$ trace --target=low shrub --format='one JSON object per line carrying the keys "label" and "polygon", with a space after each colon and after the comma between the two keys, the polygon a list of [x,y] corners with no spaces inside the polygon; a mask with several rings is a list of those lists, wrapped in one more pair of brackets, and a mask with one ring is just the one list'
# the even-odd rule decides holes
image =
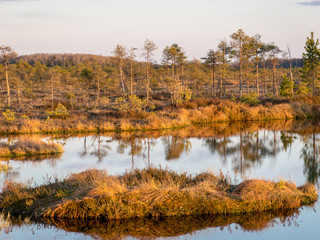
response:
{"label": "low shrub", "polygon": [[251,91],[250,94],[243,94],[240,99],[241,101],[250,105],[256,105],[260,103],[259,99],[258,98],[258,94],[255,92]]}
{"label": "low shrub", "polygon": [[69,112],[63,104],[59,103],[54,111],[48,111],[46,112],[48,116],[52,117],[50,118],[54,118],[67,119],[69,116]]}
{"label": "low shrub", "polygon": [[15,120],[15,113],[10,111],[8,108],[4,113],[3,111],[3,116],[4,116],[6,121],[11,122]]}

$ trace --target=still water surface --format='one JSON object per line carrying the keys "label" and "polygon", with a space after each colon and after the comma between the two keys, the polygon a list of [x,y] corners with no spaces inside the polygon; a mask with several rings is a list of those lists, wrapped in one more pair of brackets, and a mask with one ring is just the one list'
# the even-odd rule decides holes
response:
{"label": "still water surface", "polygon": [[[195,174],[206,171],[211,171],[217,174],[223,173],[229,176],[232,183],[240,183],[243,179],[258,178],[277,180],[282,179],[291,181],[299,185],[311,182],[318,186],[320,171],[319,151],[320,147],[320,125],[316,122],[284,122],[280,121],[269,123],[224,123],[202,128],[193,128],[162,132],[129,133],[83,136],[63,136],[59,135],[43,136],[46,141],[53,141],[63,144],[65,152],[59,156],[44,157],[39,159],[12,160],[2,161],[1,164],[9,166],[9,170],[0,173],[0,184],[7,180],[38,185],[57,178],[62,179],[71,174],[94,168],[99,169],[104,169],[110,174],[121,174],[132,169],[151,166],[167,168],[179,172],[187,172],[191,174]],[[129,221],[102,223],[93,222],[77,223],[56,222],[51,225],[39,223],[20,224],[14,224],[9,228],[3,229],[0,233],[0,239],[117,239],[121,238],[138,239],[144,237],[148,239],[156,237],[182,239],[299,239],[305,237],[315,237],[320,235],[320,229],[317,225],[320,221],[320,210],[319,203],[312,207],[305,207],[285,218],[281,213],[249,216],[240,218],[232,216],[219,218],[177,219],[169,219],[157,222],[135,221]],[[14,141],[17,137],[2,138],[2,141]]]}

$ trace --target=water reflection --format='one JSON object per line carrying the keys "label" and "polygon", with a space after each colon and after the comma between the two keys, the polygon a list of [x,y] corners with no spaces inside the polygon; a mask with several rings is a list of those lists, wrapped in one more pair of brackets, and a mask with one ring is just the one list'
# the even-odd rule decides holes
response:
{"label": "water reflection", "polygon": [[178,218],[174,217],[154,220],[150,219],[118,220],[105,221],[93,220],[78,220],[56,219],[37,221],[33,222],[28,219],[24,220],[12,218],[3,220],[9,223],[0,228],[0,237],[3,233],[5,235],[14,236],[14,233],[20,230],[24,232],[24,239],[32,239],[42,232],[46,232],[46,239],[56,239],[61,230],[66,231],[63,234],[65,239],[80,239],[80,234],[84,234],[85,239],[106,239],[123,239],[133,237],[139,239],[148,239],[183,236],[183,239],[193,238],[192,234],[197,231],[211,228],[215,228],[222,232],[229,233],[232,231],[231,225],[236,223],[236,228],[243,232],[259,232],[272,227],[281,225],[282,227],[294,225],[299,226],[298,219],[300,211],[292,211],[290,212],[269,212],[241,215],[197,216],[196,217],[188,216]]}
{"label": "water reflection", "polygon": [[[58,142],[64,145],[65,152],[58,156],[42,156],[33,158],[2,160],[3,169],[0,173],[0,183],[9,180],[26,182],[33,177],[36,184],[44,183],[43,179],[53,176],[63,177],[92,168],[105,169],[111,174],[121,174],[136,168],[146,168],[153,165],[167,167],[178,172],[187,172],[193,175],[207,170],[220,171],[229,174],[232,180],[236,183],[247,177],[253,177],[269,179],[279,178],[294,181],[298,185],[311,181],[319,186],[320,170],[320,123],[316,122],[290,121],[276,121],[272,122],[219,123],[208,127],[189,128],[171,131],[138,132],[111,133],[104,135],[58,135],[42,136],[50,141]],[[218,228],[224,233],[232,230],[231,226],[235,226],[245,232],[260,231],[270,227],[299,225],[299,211],[288,213],[269,213],[241,216],[217,216],[213,217],[205,216],[195,218],[187,217],[177,219],[173,218],[154,221],[145,219],[103,222],[87,221],[72,222],[55,220],[49,223],[60,229],[74,233],[83,233],[93,239],[116,239],[130,237],[149,239],[159,237],[177,237],[182,235],[191,234],[199,230],[211,228]],[[302,210],[302,215],[315,216],[313,222],[318,222],[319,216],[311,210]],[[14,141],[16,137],[12,136],[0,140],[1,141]],[[72,234],[69,239],[75,238],[80,239],[79,235]],[[41,231],[47,230],[48,225],[40,225],[45,227]],[[53,236],[58,229],[51,229]]]}
{"label": "water reflection", "polygon": [[[64,145],[65,154],[53,156],[42,156],[13,159],[4,163],[10,166],[10,171],[0,173],[2,177],[6,174],[5,179],[19,180],[19,173],[32,178],[41,173],[28,174],[31,165],[43,173],[47,172],[50,176],[57,174],[60,178],[72,173],[76,173],[90,168],[107,169],[110,174],[119,174],[135,168],[145,168],[154,165],[166,166],[180,172],[189,172],[193,174],[208,170],[228,172],[232,177],[240,175],[240,179],[247,177],[259,177],[273,179],[278,176],[303,184],[307,181],[317,184],[320,174],[319,152],[320,142],[320,125],[316,122],[291,121],[221,123],[205,127],[193,127],[171,131],[135,132],[111,133],[107,135],[58,135],[42,136],[49,141],[54,141]],[[11,136],[0,141],[14,141],[16,137]],[[14,176],[8,176],[11,170],[15,172]],[[26,181],[26,177],[21,176],[21,181]],[[41,183],[42,175],[37,178]],[[303,179],[299,176],[303,174]]]}
{"label": "water reflection", "polygon": [[[23,173],[27,169],[24,167],[29,166],[33,169],[41,171],[41,163],[45,163],[48,167],[55,168],[57,164],[57,161],[61,158],[62,154],[58,153],[59,154],[52,154],[48,155],[44,154],[42,155],[24,157],[17,157],[13,159],[3,158],[5,159],[0,159],[0,184],[2,185],[6,181],[15,181],[20,182],[21,173]],[[34,180],[31,171],[31,175],[25,180],[25,183],[30,183]],[[43,181],[47,180],[50,177],[47,175],[43,175]],[[52,177],[54,176],[49,176]]]}
{"label": "water reflection", "polygon": [[163,138],[163,142],[165,151],[165,159],[169,161],[178,159],[181,157],[182,153],[189,153],[192,148],[192,145],[188,138],[184,138],[173,136],[169,136],[171,137],[167,137]]}
{"label": "water reflection", "polygon": [[313,131],[312,136],[304,137],[303,138],[304,145],[301,151],[301,155],[300,156],[304,161],[304,174],[306,175],[307,181],[317,184],[319,186],[320,167],[319,156],[320,140],[318,135],[314,132]]}
{"label": "water reflection", "polygon": [[[212,155],[218,155],[221,165],[228,165],[228,160],[235,174],[239,172],[242,177],[246,176],[246,171],[261,167],[267,159],[277,160],[279,154],[291,155],[292,145],[297,141],[300,146],[300,157],[304,162],[304,173],[307,181],[317,183],[320,173],[320,165],[318,155],[318,142],[315,140],[320,132],[320,128],[316,122],[307,122],[279,121],[275,126],[275,122],[267,123],[237,123],[233,125],[229,123],[220,124],[204,128],[194,128],[184,129],[177,131],[154,132],[148,133],[125,133],[115,134],[104,142],[117,143],[116,152],[121,155],[128,154],[131,158],[131,169],[135,169],[135,156],[148,160],[145,167],[151,166],[150,150],[152,154],[152,148],[161,142],[163,151],[164,160],[168,161],[175,160],[182,160],[192,151],[196,141],[195,148],[199,148],[198,144],[199,140],[203,142]],[[102,162],[112,150],[112,146],[105,144],[101,144],[101,136],[95,136],[91,139],[98,142],[94,145],[96,149],[91,154],[97,157],[98,162]],[[86,143],[82,152],[87,152]],[[258,125],[264,124],[262,129]],[[287,131],[279,131],[279,129],[284,129]],[[83,137],[85,143],[87,137]],[[227,129],[230,131],[222,132]]]}
{"label": "water reflection", "polygon": [[[145,154],[142,152],[145,151],[146,147],[148,148],[147,153],[148,151],[148,162],[150,162],[149,156],[150,156],[150,138],[144,139],[133,136],[128,137],[130,138],[123,138],[125,139],[119,138],[114,138],[118,140],[117,153],[122,154],[124,154],[126,149],[128,148],[130,149],[129,154],[131,157],[131,170],[133,170],[135,168],[134,159],[135,156],[141,156],[145,157]],[[148,144],[145,143],[148,142]]]}
{"label": "water reflection", "polygon": [[297,219],[299,215],[299,211],[294,212],[280,213],[281,212],[275,213],[268,212],[256,214],[251,214],[239,216],[222,215],[218,216],[200,216],[194,217],[188,216],[176,218],[167,218],[159,220],[142,219],[113,221],[100,221],[94,220],[90,221],[80,220],[73,221],[53,219],[49,221],[49,223],[68,232],[75,232],[84,233],[94,237],[94,239],[123,239],[129,237],[134,237],[140,239],[152,239],[162,237],[175,237],[188,234],[192,234],[193,232],[209,228],[220,228],[221,231],[228,230],[231,224],[237,224],[238,228],[245,232],[257,232],[276,225],[288,225],[297,224]]}

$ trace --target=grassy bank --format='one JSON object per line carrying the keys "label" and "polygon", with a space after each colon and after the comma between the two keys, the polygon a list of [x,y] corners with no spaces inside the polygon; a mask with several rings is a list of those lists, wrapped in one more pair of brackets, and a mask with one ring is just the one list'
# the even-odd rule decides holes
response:
{"label": "grassy bank", "polygon": [[122,112],[114,109],[104,110],[78,111],[69,112],[61,118],[50,118],[43,112],[34,112],[28,113],[28,117],[24,114],[16,114],[10,118],[2,116],[0,119],[0,133],[5,134],[40,133],[74,132],[76,133],[85,132],[129,131],[136,130],[153,130],[177,128],[193,125],[206,124],[216,122],[239,121],[260,121],[280,119],[307,118],[320,116],[320,109],[317,104],[317,101],[312,102],[298,101],[276,104],[267,103],[254,106],[245,103],[226,100],[206,100],[190,102],[177,107],[171,106],[163,106],[151,111],[146,111],[136,112],[132,111]]}
{"label": "grassy bank", "polygon": [[16,158],[27,156],[45,155],[49,155],[61,153],[63,152],[63,148],[60,144],[52,143],[47,143],[37,138],[31,137],[27,138],[20,138],[12,143],[4,142],[0,143],[0,158],[7,158],[11,157]]}
{"label": "grassy bank", "polygon": [[116,219],[149,218],[158,219],[164,217],[174,217],[225,214],[240,214],[256,212],[281,210],[286,211],[297,209],[303,205],[311,204],[317,200],[317,193],[313,185],[307,185],[297,188],[294,184],[282,181],[276,182],[257,180],[249,180],[235,186],[230,184],[226,178],[222,176],[218,177],[210,173],[203,173],[194,177],[184,174],[177,174],[171,171],[151,168],[147,170],[137,170],[119,177],[109,176],[101,171],[93,170],[74,175],[63,181],[59,181],[35,188],[31,188],[11,183],[4,186],[3,192],[0,196],[0,209],[16,215],[35,216],[41,216],[47,219],[57,218],[80,219]]}

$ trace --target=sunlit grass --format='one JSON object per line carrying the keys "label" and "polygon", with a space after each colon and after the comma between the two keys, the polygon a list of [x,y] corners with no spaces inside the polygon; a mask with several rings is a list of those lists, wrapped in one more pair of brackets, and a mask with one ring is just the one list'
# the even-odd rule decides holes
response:
{"label": "sunlit grass", "polygon": [[38,216],[42,216],[46,218],[99,219],[155,218],[205,215],[228,214],[243,214],[252,212],[273,211],[281,210],[286,211],[297,209],[302,205],[311,204],[317,200],[317,193],[314,186],[308,184],[298,188],[294,184],[282,181],[278,182],[259,180],[248,180],[236,186],[230,184],[228,180],[222,175],[218,177],[210,173],[203,173],[193,177],[187,174],[178,174],[173,171],[151,168],[144,170],[138,170],[119,176],[109,176],[103,171],[93,170],[74,175],[63,181],[59,181],[42,186],[32,188],[17,184],[7,183],[4,187],[3,192],[0,196],[0,208],[13,214],[20,214]]}
{"label": "sunlit grass", "polygon": [[85,111],[74,113],[70,112],[68,119],[56,119],[48,118],[40,113],[27,119],[21,117],[17,117],[12,121],[7,121],[4,117],[0,115],[0,133],[7,134],[32,133],[68,133],[72,132],[77,133],[116,131],[157,130],[164,129],[180,128],[192,125],[202,125],[216,122],[239,121],[260,121],[280,119],[286,119],[316,117],[320,115],[320,109],[315,105],[317,101],[296,99],[280,103],[276,101],[273,103],[269,102],[253,106],[239,101],[224,100],[214,99],[216,100],[199,99],[177,106],[168,106],[164,105],[160,108],[149,111],[136,112],[132,111],[126,112],[122,112],[116,109],[100,110],[93,114]]}
{"label": "sunlit grass", "polygon": [[13,157],[32,156],[36,155],[53,154],[62,153],[63,149],[61,145],[60,144],[52,143],[48,143],[41,140],[35,137],[26,137],[24,138],[22,137],[12,143],[6,142],[4,142],[0,143],[0,157],[4,158]]}

